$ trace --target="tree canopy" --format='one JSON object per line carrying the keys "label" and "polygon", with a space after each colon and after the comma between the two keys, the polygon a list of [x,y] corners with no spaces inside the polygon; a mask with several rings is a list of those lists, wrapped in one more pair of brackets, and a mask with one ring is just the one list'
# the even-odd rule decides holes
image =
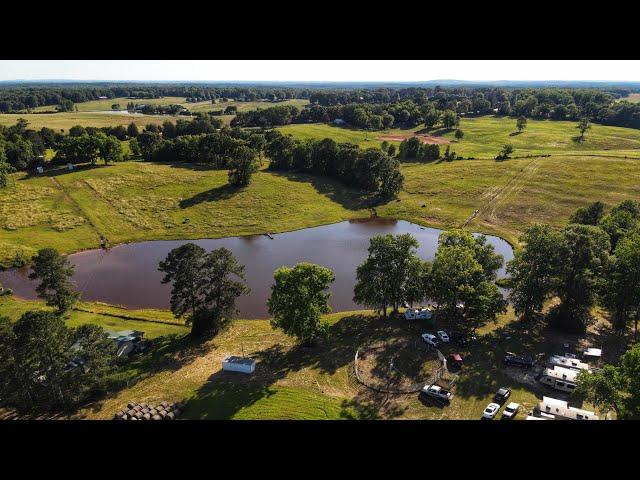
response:
{"label": "tree canopy", "polygon": [[284,266],[277,269],[274,273],[274,283],[271,288],[271,295],[267,303],[271,317],[271,326],[281,329],[288,335],[296,337],[302,344],[311,344],[318,338],[327,337],[329,325],[321,320],[321,315],[329,313],[331,309],[328,303],[329,294],[328,290],[335,277],[332,271],[325,267],[309,263],[300,263],[292,268]]}

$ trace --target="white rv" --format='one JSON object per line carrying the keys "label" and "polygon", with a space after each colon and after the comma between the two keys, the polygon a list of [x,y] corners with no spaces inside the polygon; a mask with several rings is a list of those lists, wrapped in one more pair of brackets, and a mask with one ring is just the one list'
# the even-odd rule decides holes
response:
{"label": "white rv", "polygon": [[589,364],[582,362],[578,359],[564,356],[557,355],[553,355],[548,359],[548,364],[552,367],[556,366],[563,367],[575,370],[584,370],[589,371]]}
{"label": "white rv", "polygon": [[556,419],[565,420],[563,419],[574,420],[599,420],[599,417],[594,412],[573,407],[568,406],[568,402],[544,396],[541,402],[537,405],[536,410],[542,415],[548,416],[551,415]]}
{"label": "white rv", "polygon": [[404,315],[407,320],[431,319],[433,315],[433,311],[431,307],[418,307],[414,309],[410,308],[405,311]]}
{"label": "white rv", "polygon": [[576,387],[576,380],[580,371],[555,365],[553,368],[546,368],[539,380],[540,382],[553,388],[559,390],[566,392],[573,392]]}

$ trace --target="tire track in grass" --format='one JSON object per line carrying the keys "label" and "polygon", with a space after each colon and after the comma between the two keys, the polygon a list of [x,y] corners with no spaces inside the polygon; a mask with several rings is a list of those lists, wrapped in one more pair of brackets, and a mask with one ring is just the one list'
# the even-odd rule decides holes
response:
{"label": "tire track in grass", "polygon": [[104,237],[100,231],[97,227],[92,221],[90,217],[85,213],[79,203],[72,198],[67,191],[63,185],[54,177],[50,177],[51,180],[58,189],[62,192],[64,196],[75,208],[79,214],[83,217],[96,233],[99,239]]}
{"label": "tire track in grass", "polygon": [[537,170],[539,158],[534,158],[506,182],[505,184],[489,197],[487,201],[477,209],[462,223],[461,228],[465,227],[472,221],[481,217],[491,209],[490,214],[491,218],[495,218],[495,209],[499,200],[506,194],[507,196],[514,191],[519,180],[529,177]]}

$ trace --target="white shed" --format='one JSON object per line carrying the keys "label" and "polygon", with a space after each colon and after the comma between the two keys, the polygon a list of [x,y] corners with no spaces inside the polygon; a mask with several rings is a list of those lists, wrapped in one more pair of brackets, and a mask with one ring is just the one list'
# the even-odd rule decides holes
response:
{"label": "white shed", "polygon": [[231,371],[250,374],[254,372],[256,363],[255,360],[247,357],[232,356],[228,356],[223,359],[222,365],[222,369],[226,371]]}
{"label": "white shed", "polygon": [[602,355],[602,349],[596,348],[585,348],[583,352],[583,356],[588,357],[590,357],[596,359],[600,359]]}

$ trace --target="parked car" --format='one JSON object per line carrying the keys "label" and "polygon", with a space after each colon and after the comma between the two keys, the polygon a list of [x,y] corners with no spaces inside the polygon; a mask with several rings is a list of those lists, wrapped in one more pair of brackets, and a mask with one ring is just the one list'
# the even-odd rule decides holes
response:
{"label": "parked car", "polygon": [[452,396],[451,392],[438,385],[430,384],[432,385],[426,385],[422,387],[420,393],[434,398],[448,402],[451,400]]}
{"label": "parked car", "polygon": [[434,347],[438,347],[438,342],[436,336],[432,334],[427,333],[423,333],[421,336],[423,340],[424,341],[429,345]]}
{"label": "parked car", "polygon": [[533,362],[532,357],[528,356],[521,356],[517,355],[507,354],[504,359],[504,363],[508,365],[517,366],[524,368],[530,368],[533,366]]}
{"label": "parked car", "polygon": [[482,418],[484,419],[493,420],[500,408],[500,405],[496,403],[490,403],[485,409],[483,412]]}
{"label": "parked car", "polygon": [[436,332],[437,333],[437,337],[444,343],[449,343],[450,339],[446,331],[441,330]]}
{"label": "parked car", "polygon": [[564,353],[562,356],[573,359],[578,359],[578,356],[572,353]]}
{"label": "parked car", "polygon": [[511,394],[511,389],[510,389],[506,387],[503,387],[499,389],[495,395],[494,400],[499,403],[504,403],[508,399]]}
{"label": "parked car", "polygon": [[502,415],[502,419],[512,419],[515,417],[519,410],[520,406],[518,403],[512,402],[511,401],[505,408]]}

